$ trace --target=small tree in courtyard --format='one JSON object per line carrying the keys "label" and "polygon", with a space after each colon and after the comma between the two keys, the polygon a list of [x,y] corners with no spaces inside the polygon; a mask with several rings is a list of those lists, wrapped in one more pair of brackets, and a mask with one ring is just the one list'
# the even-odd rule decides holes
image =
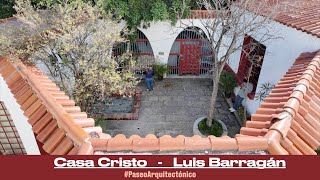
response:
{"label": "small tree in courtyard", "polygon": [[[76,103],[84,110],[90,113],[94,104],[98,100],[102,100],[113,94],[122,95],[130,95],[133,91],[137,83],[135,80],[133,71],[134,63],[131,58],[131,54],[125,54],[115,59],[112,55],[112,48],[115,43],[125,41],[121,36],[125,31],[117,22],[112,20],[109,16],[101,12],[99,8],[88,3],[78,0],[65,0],[58,4],[47,4],[45,10],[38,9],[34,9],[30,1],[17,0],[15,7],[17,20],[22,24],[17,28],[9,28],[10,32],[2,32],[0,35],[1,47],[1,56],[6,56],[11,55],[11,59],[17,59],[25,58],[29,62],[37,65],[45,69],[47,74],[64,90],[75,99]],[[120,63],[122,66],[120,71],[119,69]]]}
{"label": "small tree in courtyard", "polygon": [[[203,38],[208,38],[213,56],[212,76],[213,82],[213,88],[210,106],[208,113],[207,124],[211,128],[215,105],[217,97],[219,84],[220,75],[224,68],[226,63],[229,63],[231,55],[238,51],[242,51],[245,47],[241,42],[246,35],[262,37],[258,40],[261,44],[271,39],[280,38],[275,36],[274,31],[271,30],[270,23],[278,14],[286,8],[286,4],[283,3],[279,4],[278,1],[262,0],[198,0],[199,7],[203,7],[207,10],[208,18],[199,20],[204,28],[202,34]],[[194,20],[187,23],[185,21],[180,21],[182,27],[193,26]]]}

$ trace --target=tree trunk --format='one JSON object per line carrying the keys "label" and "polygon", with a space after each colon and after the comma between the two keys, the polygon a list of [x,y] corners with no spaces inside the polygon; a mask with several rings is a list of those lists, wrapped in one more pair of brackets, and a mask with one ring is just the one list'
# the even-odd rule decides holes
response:
{"label": "tree trunk", "polygon": [[217,98],[219,85],[219,76],[218,74],[220,73],[217,73],[213,79],[213,87],[212,94],[210,102],[210,106],[208,114],[206,123],[208,127],[211,127],[212,126],[212,122],[215,108],[215,106]]}

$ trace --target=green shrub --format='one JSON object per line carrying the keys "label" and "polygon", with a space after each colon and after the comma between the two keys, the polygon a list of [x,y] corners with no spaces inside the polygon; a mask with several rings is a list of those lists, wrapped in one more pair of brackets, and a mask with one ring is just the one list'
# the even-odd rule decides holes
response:
{"label": "green shrub", "polygon": [[201,133],[205,135],[213,135],[217,137],[220,137],[223,133],[223,129],[221,124],[216,121],[214,121],[212,122],[212,126],[210,127],[209,128],[206,124],[206,120],[208,119],[204,119],[198,124],[198,128]]}
{"label": "green shrub", "polygon": [[238,112],[238,114],[240,118],[240,119],[244,121],[246,117],[245,116],[245,111],[243,106],[240,106],[237,112]]}
{"label": "green shrub", "polygon": [[4,0],[0,2],[0,19],[2,19],[10,17],[14,14],[15,14],[15,11],[13,7],[14,5],[14,0]]}
{"label": "green shrub", "polygon": [[95,126],[100,126],[102,129],[103,133],[105,133],[107,128],[106,127],[105,119],[107,119],[103,116],[100,117],[95,119]]}
{"label": "green shrub", "polygon": [[237,86],[237,83],[233,75],[230,73],[226,71],[223,71],[221,74],[220,78],[220,82],[221,88],[225,94],[226,95],[231,94],[236,86]]}
{"label": "green shrub", "polygon": [[153,68],[155,72],[155,74],[158,78],[162,79],[160,78],[163,78],[163,75],[169,71],[169,69],[167,65],[165,64],[158,63],[154,65]]}

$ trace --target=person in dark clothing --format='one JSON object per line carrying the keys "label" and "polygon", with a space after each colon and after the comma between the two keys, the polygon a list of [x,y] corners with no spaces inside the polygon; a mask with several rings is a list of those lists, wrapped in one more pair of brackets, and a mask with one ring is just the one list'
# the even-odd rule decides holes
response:
{"label": "person in dark clothing", "polygon": [[148,92],[149,91],[153,90],[153,83],[154,79],[153,78],[154,72],[151,67],[148,67],[146,71],[143,73],[146,75],[145,79],[147,87]]}

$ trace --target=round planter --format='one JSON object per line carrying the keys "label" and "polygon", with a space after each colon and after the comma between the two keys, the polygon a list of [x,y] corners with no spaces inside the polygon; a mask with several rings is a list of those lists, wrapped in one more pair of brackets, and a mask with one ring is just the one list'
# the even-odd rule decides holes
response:
{"label": "round planter", "polygon": [[[199,130],[198,128],[198,124],[199,124],[201,120],[205,119],[207,117],[203,117],[199,118],[194,122],[193,127],[193,133],[194,135],[198,135],[202,137],[207,137],[207,136],[202,134]],[[228,134],[228,130],[226,126],[221,120],[217,119],[214,120],[216,121],[222,125],[223,132],[221,136],[227,136]]]}

